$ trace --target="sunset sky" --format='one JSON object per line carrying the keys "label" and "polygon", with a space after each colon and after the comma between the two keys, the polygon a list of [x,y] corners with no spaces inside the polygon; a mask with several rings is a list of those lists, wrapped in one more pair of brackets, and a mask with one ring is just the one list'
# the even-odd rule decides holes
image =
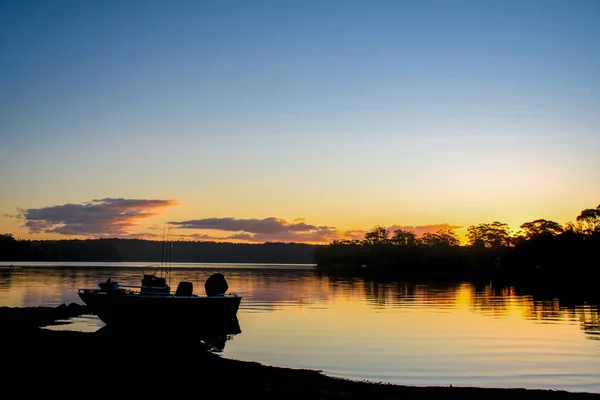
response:
{"label": "sunset sky", "polygon": [[361,238],[376,225],[425,232],[450,227],[463,236],[468,226],[500,220],[516,231],[522,223],[542,218],[564,224],[600,202],[600,0],[555,0],[275,1],[135,1],[3,0],[0,7],[0,231],[24,239],[133,237],[160,238],[166,223],[173,223],[172,236],[192,240],[328,242],[335,239]]}

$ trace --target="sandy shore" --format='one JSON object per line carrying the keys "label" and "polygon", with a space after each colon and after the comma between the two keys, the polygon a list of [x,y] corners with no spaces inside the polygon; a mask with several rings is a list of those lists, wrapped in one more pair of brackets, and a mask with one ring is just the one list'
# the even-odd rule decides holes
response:
{"label": "sandy shore", "polygon": [[188,397],[245,398],[257,396],[262,399],[431,399],[446,398],[477,399],[600,399],[600,394],[574,393],[564,391],[451,387],[417,387],[363,382],[327,377],[317,371],[270,367],[258,363],[230,360],[208,351],[200,343],[183,340],[179,337],[147,337],[134,334],[114,336],[104,334],[46,330],[39,327],[55,324],[59,320],[88,313],[86,308],[76,304],[58,307],[0,308],[0,337],[3,343],[2,365],[2,385],[5,390],[17,390],[20,395],[55,395],[68,398],[102,395],[168,397]]}

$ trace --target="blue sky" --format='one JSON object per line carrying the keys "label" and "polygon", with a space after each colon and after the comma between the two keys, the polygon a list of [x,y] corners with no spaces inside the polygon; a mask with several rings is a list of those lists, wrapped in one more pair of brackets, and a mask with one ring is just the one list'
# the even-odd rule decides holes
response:
{"label": "blue sky", "polygon": [[[600,93],[600,1],[423,1],[4,1],[0,7],[0,169],[0,230],[31,238],[66,237],[68,232],[84,232],[88,237],[142,235],[167,221],[222,221],[224,229],[190,229],[180,232],[193,238],[227,238],[233,234],[252,238],[256,231],[224,228],[234,221],[279,221],[286,235],[259,239],[303,240],[325,230],[322,240],[345,237],[347,231],[363,232],[376,225],[414,227],[464,227],[499,220],[518,230],[519,224],[542,217],[561,223],[573,221],[580,211],[600,204]],[[135,224],[120,224],[121,209],[100,224],[89,224],[89,215],[70,231],[73,215],[33,221],[28,217],[69,205],[124,204],[113,199],[124,199],[127,204],[163,204],[158,208],[141,209]],[[299,232],[294,220],[323,228]]]}

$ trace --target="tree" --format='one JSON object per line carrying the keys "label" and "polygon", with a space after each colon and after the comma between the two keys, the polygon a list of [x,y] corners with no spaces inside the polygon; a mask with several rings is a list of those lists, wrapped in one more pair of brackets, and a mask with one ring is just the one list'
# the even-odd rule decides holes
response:
{"label": "tree", "polygon": [[389,230],[381,226],[375,226],[372,231],[366,233],[364,240],[365,244],[372,245],[387,244],[390,242],[389,237]]}
{"label": "tree", "polygon": [[468,234],[467,234],[470,244],[474,246],[481,243],[486,247],[504,247],[512,245],[511,232],[507,224],[496,221],[493,222],[488,224],[483,223],[476,226],[471,226],[467,228]]}
{"label": "tree", "polygon": [[600,233],[600,204],[594,209],[587,209],[583,210],[579,216],[577,216],[576,221],[577,221],[579,230],[586,235],[590,235]]}
{"label": "tree", "polygon": [[393,232],[392,238],[390,240],[393,244],[403,246],[411,245],[415,245],[419,242],[416,235],[415,232],[398,229]]}
{"label": "tree", "polygon": [[0,234],[0,243],[13,243],[17,240],[14,237],[11,233],[6,233],[8,234]]}
{"label": "tree", "polygon": [[538,219],[533,221],[524,223],[519,227],[524,230],[523,234],[527,240],[531,239],[535,237],[544,236],[555,236],[563,233],[564,231],[563,227],[559,224],[553,221],[549,221],[544,219]]}
{"label": "tree", "polygon": [[359,240],[355,239],[345,239],[343,240],[334,240],[331,244],[331,245],[348,246],[358,246],[362,243]]}
{"label": "tree", "polygon": [[436,233],[426,233],[422,235],[420,239],[423,244],[430,245],[438,245],[457,246],[460,244],[460,240],[453,230],[445,229],[437,231]]}
{"label": "tree", "polygon": [[446,243],[450,246],[459,246],[460,244],[460,240],[458,236],[453,230],[449,229],[443,229],[437,232],[437,233],[441,241]]}

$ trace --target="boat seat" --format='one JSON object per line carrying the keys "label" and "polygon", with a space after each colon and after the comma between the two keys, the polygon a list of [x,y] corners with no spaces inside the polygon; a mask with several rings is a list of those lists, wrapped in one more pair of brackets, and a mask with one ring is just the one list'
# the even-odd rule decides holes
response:
{"label": "boat seat", "polygon": [[179,283],[175,293],[175,296],[191,296],[193,293],[193,284],[194,283],[190,282],[183,281]]}

